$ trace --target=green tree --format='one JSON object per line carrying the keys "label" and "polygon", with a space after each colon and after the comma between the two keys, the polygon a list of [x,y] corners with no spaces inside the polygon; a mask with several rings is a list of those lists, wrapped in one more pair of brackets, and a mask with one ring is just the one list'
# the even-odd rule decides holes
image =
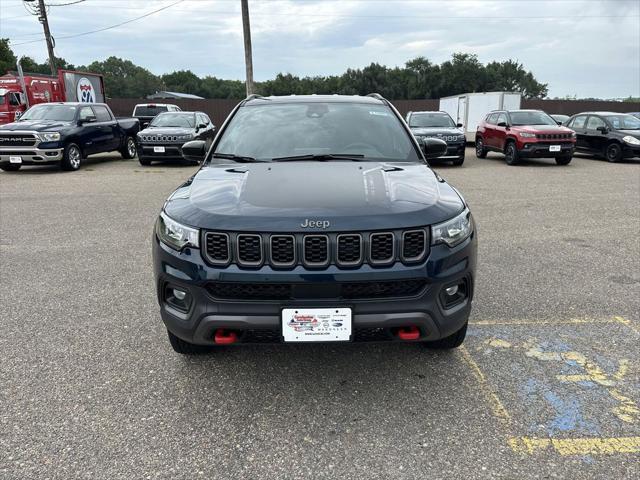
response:
{"label": "green tree", "polygon": [[0,38],[0,75],[3,75],[9,71],[15,69],[17,59],[15,55],[9,45],[9,39],[5,38]]}
{"label": "green tree", "polygon": [[440,78],[440,67],[431,63],[426,57],[418,57],[410,61],[406,62],[404,71],[405,71],[407,86],[407,96],[402,98],[413,99],[435,98],[439,90]]}
{"label": "green tree", "polygon": [[163,89],[163,84],[160,78],[146,69],[132,63],[131,61],[112,56],[101,62],[94,62],[79,69],[102,74],[104,77],[106,94],[111,97],[132,98],[142,98],[150,94]]}
{"label": "green tree", "polygon": [[513,60],[509,60],[502,62],[492,62],[486,65],[485,69],[488,77],[489,89],[493,90],[516,91],[522,92],[524,97],[529,98],[544,98],[548,92],[547,84],[542,84],[535,80],[532,73],[525,70],[521,64]]}
{"label": "green tree", "polygon": [[166,74],[161,77],[167,91],[173,91],[198,95],[201,95],[202,91],[201,79],[190,70],[182,70]]}
{"label": "green tree", "polygon": [[443,62],[440,68],[440,80],[439,87],[434,97],[441,97],[468,92],[475,92],[486,91],[487,81],[487,74],[484,67],[479,61],[476,55],[465,53],[454,53],[451,60]]}

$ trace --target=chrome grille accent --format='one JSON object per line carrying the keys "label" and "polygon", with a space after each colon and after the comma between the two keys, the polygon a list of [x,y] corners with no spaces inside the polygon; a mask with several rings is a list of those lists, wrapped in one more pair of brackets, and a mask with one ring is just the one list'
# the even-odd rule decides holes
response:
{"label": "chrome grille accent", "polygon": [[362,260],[362,236],[358,234],[341,234],[337,236],[337,246],[336,263],[341,266],[355,266],[360,264]]}
{"label": "chrome grille accent", "polygon": [[296,261],[296,240],[294,235],[272,235],[270,238],[270,256],[272,265],[280,267],[287,267],[295,265]]}
{"label": "chrome grille accent", "polygon": [[303,257],[304,263],[308,266],[319,267],[329,265],[329,238],[325,235],[305,235],[303,238]]}
{"label": "chrome grille accent", "polygon": [[261,265],[263,261],[262,240],[260,235],[254,234],[238,234],[236,243],[237,253],[237,260],[239,265],[256,267]]}
{"label": "chrome grille accent", "polygon": [[231,261],[230,242],[229,235],[225,233],[213,232],[205,232],[205,253],[209,262],[216,265],[226,265]]}

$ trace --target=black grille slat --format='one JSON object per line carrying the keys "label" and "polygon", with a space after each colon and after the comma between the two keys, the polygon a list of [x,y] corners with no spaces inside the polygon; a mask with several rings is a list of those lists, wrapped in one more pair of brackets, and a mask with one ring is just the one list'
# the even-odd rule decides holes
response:
{"label": "black grille slat", "polygon": [[329,264],[329,240],[327,236],[323,235],[305,235],[303,241],[304,261],[307,265],[314,266],[321,266]]}
{"label": "black grille slat", "polygon": [[216,264],[225,264],[230,262],[230,244],[228,235],[223,233],[207,232],[205,236],[205,240],[206,254],[210,262]]}
{"label": "black grille slat", "polygon": [[296,246],[295,237],[291,235],[275,235],[270,238],[271,259],[272,263],[277,266],[291,266],[295,264],[296,258]]}
{"label": "black grille slat", "polygon": [[345,234],[337,236],[337,262],[341,265],[356,265],[360,263],[362,259],[362,237],[357,234]]}
{"label": "black grille slat", "polygon": [[370,239],[370,261],[377,264],[393,262],[395,247],[395,238],[393,233],[389,232],[390,233],[379,233],[371,234]]}
{"label": "black grille slat", "polygon": [[239,264],[250,266],[256,266],[262,264],[262,241],[259,235],[241,234],[237,236],[237,256]]}
{"label": "black grille slat", "polygon": [[[419,295],[427,285],[425,279],[409,279],[407,280],[398,280],[374,282],[341,282],[330,285],[337,288],[324,288],[322,283],[314,291],[325,293],[313,297],[319,299],[346,299],[348,300],[409,297]],[[278,301],[294,299],[296,287],[302,284],[286,283],[211,282],[206,285],[207,290],[213,297],[223,300],[247,300]]]}
{"label": "black grille slat", "polygon": [[407,231],[403,233],[402,254],[403,261],[416,261],[422,259],[426,252],[426,232],[423,230],[413,230],[411,231]]}

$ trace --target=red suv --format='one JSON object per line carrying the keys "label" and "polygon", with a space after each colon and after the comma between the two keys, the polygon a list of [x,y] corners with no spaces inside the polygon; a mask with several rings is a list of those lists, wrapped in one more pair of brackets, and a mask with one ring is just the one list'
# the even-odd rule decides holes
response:
{"label": "red suv", "polygon": [[555,158],[557,164],[566,165],[570,163],[575,149],[576,141],[576,133],[567,127],[561,126],[546,113],[539,110],[513,110],[511,111],[491,111],[478,126],[476,134],[476,154],[478,158],[486,158],[487,152],[492,151],[504,153],[506,162],[510,165],[516,165],[521,158]]}

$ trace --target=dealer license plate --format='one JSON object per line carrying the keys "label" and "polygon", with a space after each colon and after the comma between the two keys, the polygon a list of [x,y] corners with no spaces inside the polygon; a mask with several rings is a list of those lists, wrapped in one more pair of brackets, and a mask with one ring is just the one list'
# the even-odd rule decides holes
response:
{"label": "dealer license plate", "polygon": [[9,162],[12,164],[21,164],[22,162],[22,158],[19,156],[10,156],[9,158]]}
{"label": "dealer license plate", "polygon": [[559,145],[552,145],[549,147],[549,151],[552,152],[560,152],[561,150],[561,146]]}
{"label": "dealer license plate", "polygon": [[350,308],[284,308],[282,312],[282,329],[284,342],[337,342],[350,340],[352,331],[352,312]]}
{"label": "dealer license plate", "polygon": [[154,146],[154,153],[165,153],[165,147],[163,146]]}

